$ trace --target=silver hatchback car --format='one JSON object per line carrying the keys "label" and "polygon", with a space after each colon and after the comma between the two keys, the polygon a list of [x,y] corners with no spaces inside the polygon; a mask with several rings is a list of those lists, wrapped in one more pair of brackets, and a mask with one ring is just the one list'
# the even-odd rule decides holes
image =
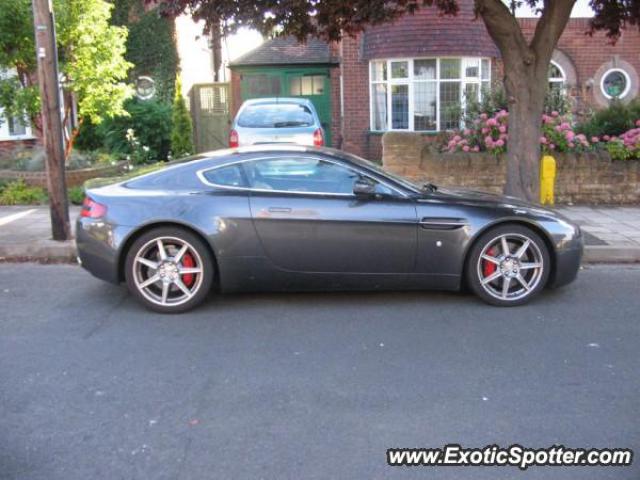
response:
{"label": "silver hatchback car", "polygon": [[229,147],[237,147],[263,144],[284,143],[311,146],[323,146],[325,142],[325,135],[317,113],[311,101],[303,98],[286,98],[272,98],[252,99],[244,102],[238,112],[233,122],[229,138]]}

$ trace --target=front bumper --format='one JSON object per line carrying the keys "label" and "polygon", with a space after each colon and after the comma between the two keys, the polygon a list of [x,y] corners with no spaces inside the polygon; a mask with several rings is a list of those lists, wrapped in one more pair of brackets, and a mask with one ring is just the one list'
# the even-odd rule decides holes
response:
{"label": "front bumper", "polygon": [[555,260],[555,267],[548,284],[549,287],[554,288],[560,287],[568,284],[572,282],[576,279],[580,267],[584,249],[583,236],[579,235],[577,238],[565,244],[560,248],[556,249]]}

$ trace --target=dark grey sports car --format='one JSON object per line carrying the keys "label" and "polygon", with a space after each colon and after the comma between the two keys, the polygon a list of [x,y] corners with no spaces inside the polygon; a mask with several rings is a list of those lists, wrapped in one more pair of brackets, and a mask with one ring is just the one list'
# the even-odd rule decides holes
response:
{"label": "dark grey sports car", "polygon": [[203,301],[213,286],[220,291],[273,290],[404,289],[459,289],[464,282],[487,303],[504,306],[524,304],[547,286],[560,286],[573,281],[579,268],[583,247],[581,230],[555,212],[508,197],[439,188],[430,184],[419,186],[386,172],[370,162],[338,150],[276,145],[226,150],[195,157],[150,174],[107,187],[89,189],[77,227],[77,243],[81,264],[97,277],[116,283],[125,280],[131,292],[151,309],[162,312],[184,312]]}

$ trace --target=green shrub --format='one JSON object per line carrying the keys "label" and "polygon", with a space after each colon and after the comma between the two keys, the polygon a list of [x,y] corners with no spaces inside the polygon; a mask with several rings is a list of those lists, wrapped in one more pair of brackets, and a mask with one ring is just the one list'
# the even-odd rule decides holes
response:
{"label": "green shrub", "polygon": [[68,188],[68,198],[69,202],[75,205],[80,205],[84,202],[85,194],[83,187],[76,186]]}
{"label": "green shrub", "polygon": [[134,149],[127,137],[127,131],[133,130],[141,147],[148,148],[149,157],[155,161],[167,159],[171,144],[171,136],[172,120],[171,105],[153,100],[144,101],[136,99],[132,99],[126,102],[125,107],[129,115],[106,120],[102,122],[98,128],[104,136],[104,145],[110,153],[121,158],[125,158],[134,154]]}
{"label": "green shrub", "polygon": [[175,91],[175,96],[173,106],[173,123],[171,139],[171,146],[172,156],[177,158],[194,153],[194,147],[192,138],[193,134],[191,118],[189,111],[187,110],[186,103],[182,94],[182,85],[179,75],[176,80]]}
{"label": "green shrub", "polygon": [[640,100],[636,100],[626,105],[617,100],[613,100],[607,108],[599,110],[593,113],[589,119],[577,126],[576,131],[583,133],[588,137],[601,137],[606,135],[611,136],[618,136],[631,129],[634,128],[635,122],[640,119]]}
{"label": "green shrub", "polygon": [[79,132],[74,144],[74,146],[77,150],[84,151],[91,151],[98,150],[104,147],[105,142],[104,131],[98,127],[100,126],[92,123],[89,118],[85,118],[79,128]]}
{"label": "green shrub", "polygon": [[[486,88],[482,90],[482,98],[480,101],[467,99],[466,113],[464,116],[465,125],[470,126],[484,112],[490,117],[500,112],[509,110],[509,104],[507,95],[502,82],[494,82],[490,88]],[[563,116],[571,113],[572,106],[568,96],[562,89],[549,89],[545,95],[544,112],[549,115],[554,112]]]}
{"label": "green shrub", "polygon": [[0,194],[0,205],[31,205],[44,203],[47,199],[47,195],[44,189],[40,187],[35,187],[29,186],[21,179],[7,183]]}

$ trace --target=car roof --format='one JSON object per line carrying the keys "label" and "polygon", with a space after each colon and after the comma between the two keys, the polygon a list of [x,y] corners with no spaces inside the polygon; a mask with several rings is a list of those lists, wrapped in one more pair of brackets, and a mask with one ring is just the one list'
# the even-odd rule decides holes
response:
{"label": "car roof", "polygon": [[218,159],[224,162],[225,160],[230,159],[234,156],[248,154],[264,154],[287,153],[295,152],[296,153],[311,153],[328,155],[345,159],[344,152],[332,148],[324,147],[314,147],[295,144],[289,144],[275,143],[273,144],[263,144],[227,149],[217,150],[199,154],[201,158]]}
{"label": "car roof", "polygon": [[257,105],[276,104],[280,103],[285,104],[313,105],[309,99],[297,97],[269,97],[267,98],[261,98],[245,100],[242,106],[249,105]]}

